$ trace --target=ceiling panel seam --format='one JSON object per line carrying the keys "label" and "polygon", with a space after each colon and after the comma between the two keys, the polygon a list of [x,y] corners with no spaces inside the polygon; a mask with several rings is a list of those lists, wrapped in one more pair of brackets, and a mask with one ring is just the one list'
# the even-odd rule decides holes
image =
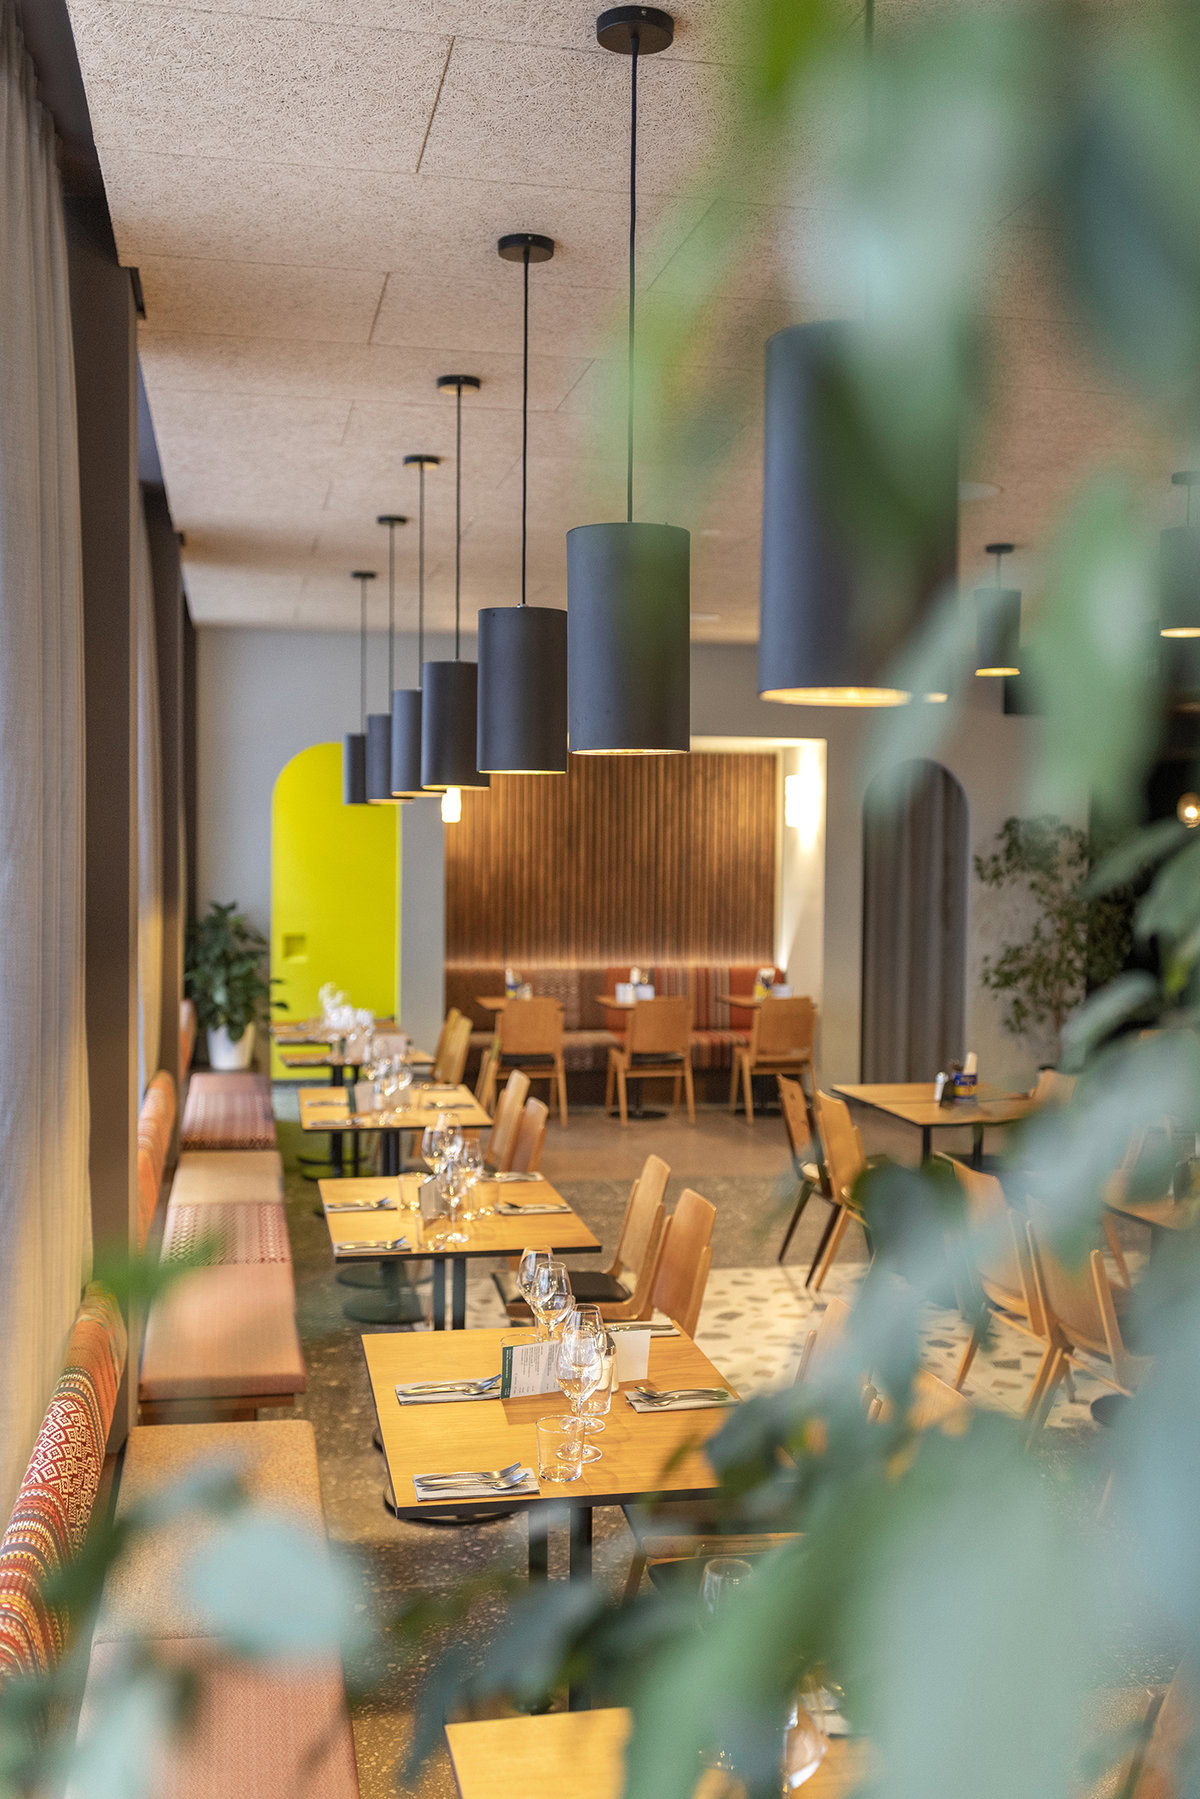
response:
{"label": "ceiling panel seam", "polygon": [[456,41],[452,35],[448,46],[440,80],[438,84],[415,166],[415,173],[420,173],[421,165],[437,111]]}

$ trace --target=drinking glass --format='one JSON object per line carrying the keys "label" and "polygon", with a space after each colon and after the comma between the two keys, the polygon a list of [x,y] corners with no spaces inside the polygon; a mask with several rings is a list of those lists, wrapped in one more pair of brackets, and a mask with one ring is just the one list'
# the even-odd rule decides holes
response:
{"label": "drinking glass", "polygon": [[421,1157],[434,1175],[439,1173],[444,1160],[449,1120],[444,1116],[440,1116],[424,1129],[421,1144]]}
{"label": "drinking glass", "polygon": [[469,1240],[467,1233],[458,1229],[459,1209],[465,1190],[463,1172],[452,1157],[445,1159],[437,1176],[438,1185],[449,1220],[449,1229],[439,1236],[439,1246],[466,1244]]}
{"label": "drinking glass", "polygon": [[538,1322],[538,1333],[539,1339],[543,1334],[534,1301],[536,1271],[540,1263],[547,1263],[552,1259],[549,1251],[527,1248],[522,1251],[518,1261],[517,1272],[517,1282],[518,1290]]}
{"label": "drinking glass", "polygon": [[783,1780],[782,1793],[787,1795],[806,1783],[817,1771],[829,1747],[828,1739],[823,1731],[824,1708],[822,1690],[814,1683],[805,1686],[797,1703],[792,1707],[784,1731],[782,1767]]}
{"label": "drinking glass", "polygon": [[582,1413],[584,1404],[599,1387],[604,1377],[604,1350],[602,1340],[608,1333],[596,1330],[594,1321],[573,1311],[565,1321],[560,1338],[555,1370],[559,1386],[567,1397],[581,1434],[581,1460],[590,1462],[601,1459],[600,1449],[587,1443]]}
{"label": "drinking glass", "polygon": [[478,1183],[482,1174],[484,1162],[482,1146],[477,1136],[464,1136],[462,1146],[457,1157],[457,1164],[463,1176],[467,1205],[462,1214],[464,1220],[490,1215],[492,1208],[478,1194]]}
{"label": "drinking glass", "polygon": [[568,1269],[564,1263],[550,1256],[547,1262],[539,1266],[535,1277],[532,1301],[533,1308],[538,1319],[541,1335],[548,1340],[554,1336],[556,1327],[573,1307]]}
{"label": "drinking glass", "polygon": [[[576,1308],[576,1314],[594,1333],[600,1346],[602,1361],[601,1381],[593,1393],[585,1400],[581,1410],[586,1434],[605,1430],[605,1419],[611,1409],[616,1367],[616,1341],[608,1329],[598,1307],[585,1305]],[[572,1328],[572,1319],[564,1329]]]}
{"label": "drinking glass", "polygon": [[566,1485],[580,1478],[582,1471],[582,1458],[583,1436],[577,1420],[560,1414],[539,1419],[536,1426],[538,1473],[540,1479]]}
{"label": "drinking glass", "polygon": [[718,1619],[731,1597],[742,1584],[750,1579],[753,1571],[749,1562],[743,1559],[731,1557],[715,1557],[706,1562],[703,1572],[701,1586],[701,1598],[706,1623]]}

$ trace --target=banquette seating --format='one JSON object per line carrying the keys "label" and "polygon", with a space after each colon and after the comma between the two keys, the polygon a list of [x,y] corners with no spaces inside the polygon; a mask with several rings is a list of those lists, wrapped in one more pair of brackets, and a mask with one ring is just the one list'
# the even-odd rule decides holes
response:
{"label": "banquette seating", "polygon": [[[143,1641],[151,1641],[159,1663],[195,1683],[195,1712],[159,1755],[150,1786],[157,1799],[284,1799],[301,1791],[319,1792],[323,1799],[354,1799],[359,1790],[342,1670],[336,1663],[248,1662],[231,1654],[179,1590],[184,1561],[211,1524],[192,1512],[134,1537],[131,1551],[110,1570],[92,1635],[80,1721],[84,1734],[109,1700],[108,1685]],[[95,1283],[86,1290],[68,1346],[65,1366],[50,1402],[0,1548],[0,1678],[51,1675],[87,1629],[87,1619],[70,1617],[54,1593],[54,1578],[82,1548],[109,1472],[104,1455],[126,1360],[126,1334],[114,1298]],[[311,1530],[313,1557],[322,1555],[324,1530],[313,1431],[305,1420],[134,1427],[119,1465],[116,1516],[120,1523],[199,1464],[217,1459],[241,1469],[250,1504]]]}

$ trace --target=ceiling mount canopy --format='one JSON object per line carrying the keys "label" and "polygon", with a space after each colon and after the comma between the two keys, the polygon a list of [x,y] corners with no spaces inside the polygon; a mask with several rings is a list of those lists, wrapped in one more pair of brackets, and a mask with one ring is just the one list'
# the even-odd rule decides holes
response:
{"label": "ceiling mount canopy", "polygon": [[418,798],[428,791],[422,786],[421,769],[422,693],[421,687],[424,653],[425,513],[425,469],[439,465],[441,458],[430,454],[416,453],[404,456],[404,466],[417,466],[419,477],[418,519],[418,588],[417,687],[391,691],[391,790],[394,798]]}
{"label": "ceiling mount canopy", "polygon": [[1188,470],[1174,473],[1171,478],[1173,485],[1184,488],[1186,493],[1185,525],[1164,530],[1161,535],[1161,586],[1160,633],[1163,638],[1179,639],[1200,637],[1200,528],[1191,525],[1192,492],[1200,483],[1200,472]]}
{"label": "ceiling mount canopy", "polygon": [[1015,546],[1010,543],[992,543],[985,546],[986,554],[996,556],[996,581],[994,587],[976,590],[977,617],[976,677],[1010,677],[1020,674],[1019,657],[1021,610],[1021,591],[1000,586],[1002,557],[1012,553]]}
{"label": "ceiling mount canopy", "polygon": [[394,688],[395,641],[395,530],[408,522],[404,515],[378,515],[376,523],[388,528],[388,663],[387,680],[388,710],[381,714],[369,714],[367,720],[366,765],[367,796],[370,804],[400,804],[403,797],[393,793],[391,776],[392,760],[392,696]]}
{"label": "ceiling mount canopy", "polygon": [[350,577],[359,583],[360,595],[360,728],[358,732],[345,734],[343,756],[343,803],[347,805],[367,805],[366,742],[367,721],[366,708],[367,619],[367,599],[368,583],[376,578],[375,570],[355,570]]}
{"label": "ceiling mount canopy", "polygon": [[477,376],[453,374],[437,377],[437,390],[454,393],[456,409],[455,517],[455,652],[453,661],[430,661],[422,664],[422,787],[439,792],[448,788],[487,788],[491,778],[477,768],[477,665],[461,660],[461,542],[462,400],[464,391],[478,391],[482,383]]}
{"label": "ceiling mount canopy", "polygon": [[673,17],[656,7],[625,6],[608,9],[597,19],[596,34],[600,46],[631,59],[628,293],[626,522],[576,527],[567,536],[569,704],[570,750],[582,754],[655,754],[687,752],[690,746],[690,536],[680,527],[634,522],[634,433],[635,397],[638,76],[640,56],[662,52],[674,39]]}
{"label": "ceiling mount canopy", "polygon": [[478,765],[484,772],[565,773],[567,766],[567,614],[560,609],[527,605],[528,416],[529,358],[529,271],[531,264],[548,262],[554,254],[554,240],[536,233],[511,233],[499,239],[497,252],[503,260],[520,263],[523,269],[521,580],[519,606],[483,608],[478,614]]}

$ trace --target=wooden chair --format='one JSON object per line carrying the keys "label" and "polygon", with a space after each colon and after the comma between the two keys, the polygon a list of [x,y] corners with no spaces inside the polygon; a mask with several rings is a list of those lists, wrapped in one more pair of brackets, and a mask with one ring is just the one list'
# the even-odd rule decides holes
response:
{"label": "wooden chair", "polygon": [[527,1076],[515,1069],[509,1076],[498,1102],[484,1152],[486,1164],[498,1173],[511,1170],[520,1123],[521,1112],[528,1094],[529,1082]]}
{"label": "wooden chair", "polygon": [[853,1190],[867,1163],[861,1137],[845,1102],[819,1090],[814,1097],[814,1108],[818,1131],[830,1182],[830,1191],[838,1209],[816,1274],[812,1282],[813,1290],[820,1290],[841,1245],[851,1221],[857,1221],[863,1230],[870,1250],[870,1235],[860,1208],[854,1198]]}
{"label": "wooden chair", "polygon": [[552,1092],[556,1089],[560,1124],[567,1125],[566,1075],[563,1054],[564,1011],[562,1003],[555,998],[534,996],[528,999],[509,999],[499,1014],[497,1040],[501,1068],[519,1068],[531,1081],[545,1078]]}
{"label": "wooden chair", "polygon": [[736,1114],[740,1079],[747,1121],[754,1122],[752,1079],[755,1074],[800,1076],[806,1070],[815,1088],[815,1051],[816,1007],[808,997],[768,998],[754,1011],[749,1044],[734,1046],[731,1071],[730,1110]]}
{"label": "wooden chair", "polygon": [[[612,1320],[649,1318],[664,1218],[663,1197],[670,1173],[668,1165],[652,1153],[633,1183],[611,1266],[603,1271],[588,1268],[570,1269],[572,1291],[578,1303],[598,1305],[604,1317]],[[527,1320],[530,1312],[519,1292],[513,1271],[500,1271],[493,1277],[510,1317],[517,1321]]]}
{"label": "wooden chair", "polygon": [[535,1173],[538,1169],[546,1137],[548,1108],[545,1103],[535,1098],[528,1098],[521,1112],[511,1164],[512,1171]]}
{"label": "wooden chair", "polygon": [[[802,1077],[796,1079],[781,1075],[777,1077],[782,1109],[794,1167],[801,1180],[801,1190],[776,1260],[782,1264],[801,1217],[812,1195],[818,1192],[830,1207],[830,1215],[807,1274],[805,1285],[810,1285],[817,1267],[823,1256],[836,1223],[840,1207],[833,1193],[822,1147],[811,1089]],[[814,1153],[811,1159],[804,1154],[810,1147]]]}
{"label": "wooden chair", "polygon": [[[1132,1395],[1150,1365],[1150,1359],[1131,1353],[1125,1344],[1120,1325],[1118,1296],[1125,1298],[1124,1290],[1112,1288],[1102,1251],[1093,1248],[1082,1267],[1070,1270],[1048,1247],[1051,1235],[1042,1203],[1030,1197],[1027,1236],[1036,1286],[1051,1345],[1041,1389],[1029,1407],[1031,1433],[1041,1429],[1049,1415],[1057,1386],[1074,1365],[1125,1395]],[[1107,1359],[1111,1372],[1107,1374],[1094,1358]]]}
{"label": "wooden chair", "polygon": [[434,1069],[442,1059],[447,1043],[448,1035],[454,1025],[462,1015],[457,1007],[451,1006],[446,1013],[434,1050]]}
{"label": "wooden chair", "polygon": [[715,1208],[692,1189],[685,1189],[663,1230],[652,1287],[652,1307],[672,1320],[687,1336],[694,1336],[712,1259],[711,1240],[716,1214]]}
{"label": "wooden chair", "polygon": [[494,1110],[499,1063],[499,1052],[497,1040],[493,1038],[483,1053],[475,1087],[475,1097],[482,1108],[490,1113]]}
{"label": "wooden chair", "polygon": [[1030,1092],[1030,1097],[1036,1106],[1067,1104],[1073,1097],[1077,1082],[1077,1077],[1064,1074],[1052,1068],[1041,1068]]}
{"label": "wooden chair", "polygon": [[1025,1221],[1009,1204],[1000,1180],[948,1157],[963,1190],[966,1222],[970,1233],[975,1291],[970,1309],[977,1318],[952,1385],[961,1390],[987,1328],[987,1318],[980,1313],[982,1305],[1008,1325],[1037,1342],[1044,1351],[1025,1410],[1028,1417],[1040,1397],[1056,1351],[1046,1323],[1029,1250]]}
{"label": "wooden chair", "polygon": [[460,1013],[445,1028],[439,1040],[440,1048],[433,1069],[432,1077],[435,1082],[457,1085],[462,1081],[469,1049],[471,1022],[470,1017]]}
{"label": "wooden chair", "polygon": [[611,1113],[615,1082],[621,1125],[628,1125],[627,1079],[663,1078],[673,1080],[672,1111],[678,1106],[681,1087],[685,1090],[689,1122],[695,1124],[694,1090],[691,1060],[692,1000],[685,996],[638,1001],[631,1012],[624,1044],[609,1049],[604,1110]]}

